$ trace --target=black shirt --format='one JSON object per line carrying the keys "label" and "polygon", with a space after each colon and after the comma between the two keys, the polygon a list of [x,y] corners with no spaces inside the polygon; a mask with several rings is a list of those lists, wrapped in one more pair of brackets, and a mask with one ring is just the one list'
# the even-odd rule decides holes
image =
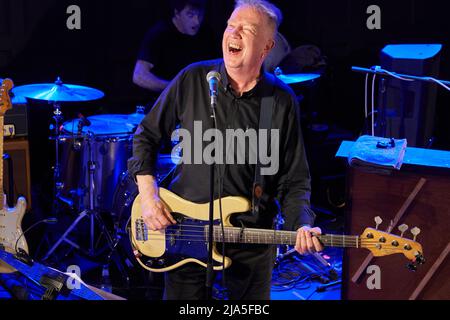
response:
{"label": "black shirt", "polygon": [[154,65],[152,72],[157,76],[166,80],[171,80],[184,68],[190,64],[199,61],[216,58],[218,55],[211,43],[216,43],[212,38],[208,30],[203,25],[197,34],[193,36],[180,33],[171,20],[163,20],[158,23],[147,32],[143,40],[138,56],[138,60],[144,60]]}
{"label": "black shirt", "polygon": [[[258,129],[261,98],[266,95],[273,95],[275,104],[272,120],[272,129],[279,129],[279,170],[274,176],[262,176],[266,194],[279,200],[285,219],[284,229],[294,230],[304,224],[313,225],[315,216],[309,206],[310,192],[310,177],[300,127],[298,106],[295,95],[289,87],[276,78],[271,82],[265,72],[254,88],[240,96],[236,96],[228,82],[226,71],[222,59],[193,64],[181,71],[161,95],[152,109],[141,122],[134,136],[133,145],[133,157],[129,160],[128,167],[131,175],[156,175],[156,160],[161,141],[170,137],[177,125],[188,130],[194,137],[194,121],[201,121],[203,132],[211,127],[209,87],[205,77],[209,71],[214,70],[221,72],[221,83],[219,87],[216,115],[218,128],[225,137],[225,129]],[[169,188],[182,197],[190,201],[202,203],[209,201],[209,165],[203,164],[182,164],[178,165]],[[244,196],[251,200],[254,178],[255,164],[228,164],[220,166],[223,177],[222,196]],[[256,226],[267,228],[273,217],[274,211],[257,218]],[[203,148],[210,143],[203,141]]]}

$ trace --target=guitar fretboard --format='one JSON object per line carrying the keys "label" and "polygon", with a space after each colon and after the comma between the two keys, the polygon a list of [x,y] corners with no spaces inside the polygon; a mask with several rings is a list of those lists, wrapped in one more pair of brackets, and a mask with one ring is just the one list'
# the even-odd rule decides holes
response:
{"label": "guitar fretboard", "polygon": [[[213,230],[213,239],[217,242],[239,243],[270,244],[280,244],[295,245],[297,236],[297,232],[293,231],[271,230],[247,228],[228,227],[224,227],[222,232],[222,227],[216,225]],[[325,246],[336,247],[349,247],[356,248],[360,247],[360,240],[359,236],[337,235],[327,234],[329,235],[317,235],[317,237]],[[205,226],[205,239],[207,239],[209,227]]]}

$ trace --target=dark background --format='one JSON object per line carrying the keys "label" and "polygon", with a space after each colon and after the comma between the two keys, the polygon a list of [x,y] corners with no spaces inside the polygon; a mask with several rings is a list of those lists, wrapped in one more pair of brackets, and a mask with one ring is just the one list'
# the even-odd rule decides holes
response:
{"label": "dark background", "polygon": [[[125,2],[102,0],[0,0],[0,77],[11,77],[17,86],[28,84],[53,82],[60,75],[65,83],[89,86],[102,90],[106,95],[102,100],[85,103],[63,104],[64,121],[75,118],[79,111],[87,116],[104,113],[132,113],[137,104],[141,104],[143,91],[132,83],[132,76],[138,50],[145,32],[160,19],[170,15],[168,1],[142,0],[129,0]],[[351,66],[368,67],[379,64],[380,51],[386,44],[407,43],[442,43],[440,79],[450,80],[450,31],[445,1],[429,0],[365,1],[346,0],[328,1],[301,0],[289,1],[273,0],[284,13],[284,20],[280,28],[281,33],[287,38],[292,48],[310,44],[317,46],[326,58],[327,67],[311,100],[305,100],[314,106],[303,105],[302,114],[309,113],[308,107],[318,111],[319,123],[326,123],[330,129],[326,139],[308,128],[309,122],[303,123],[309,160],[313,177],[313,196],[322,193],[319,181],[324,176],[343,173],[344,168],[335,161],[334,156],[342,139],[354,139],[364,132],[364,75],[351,72]],[[50,168],[54,160],[54,146],[47,141],[50,134],[48,127],[52,120],[52,108],[45,103],[32,103],[28,106],[31,155],[32,184],[41,183],[43,176],[45,181],[40,188],[47,190],[51,187],[52,173]],[[433,149],[450,150],[450,93],[439,86],[438,90]],[[212,30],[215,37],[210,43],[217,51],[217,57],[221,56],[220,47],[223,30],[234,5],[232,0],[209,0],[204,25]],[[368,7],[374,3],[381,8],[381,30],[369,30],[365,24],[369,16],[366,12]],[[66,12],[68,6],[74,4],[81,8],[81,30],[70,30],[65,26],[69,16]]]}
{"label": "dark background", "polygon": [[[139,91],[131,80],[138,48],[146,30],[160,18],[168,13],[168,1],[130,0],[123,2],[100,0],[58,0],[0,0],[0,75],[13,78],[17,85],[46,82],[52,82],[59,74],[65,82],[90,86],[103,90],[106,96],[91,109],[92,113],[106,112],[125,113],[134,111]],[[349,70],[352,65],[369,67],[379,63],[379,52],[386,44],[403,43],[443,43],[440,78],[450,80],[449,29],[446,1],[426,0],[371,1],[359,0],[318,1],[310,0],[282,1],[272,1],[281,8],[285,18],[280,30],[290,43],[292,48],[306,44],[314,44],[320,48],[328,61],[325,99],[321,99],[321,111],[326,119],[357,134],[362,129],[364,77]],[[211,41],[211,45],[216,47],[220,42],[226,21],[233,8],[234,0],[210,0],[204,23],[213,30],[217,38]],[[435,132],[437,137],[435,148],[448,149],[450,145],[450,132],[447,123],[450,118],[450,101],[448,92],[439,89]],[[382,30],[367,30],[367,7],[374,4],[380,6],[382,14]],[[66,26],[67,14],[66,9],[71,3],[81,7],[81,30],[68,30]]]}
{"label": "dark background", "polygon": [[[337,208],[342,208],[345,189],[345,165],[337,161],[334,156],[342,139],[356,139],[364,130],[364,75],[351,72],[351,66],[368,67],[379,64],[380,51],[386,44],[407,43],[442,43],[440,79],[450,80],[450,26],[446,1],[430,0],[333,0],[327,1],[305,0],[272,0],[283,10],[284,18],[280,30],[293,48],[310,43],[320,48],[327,61],[327,67],[319,83],[320,87],[314,103],[315,110],[319,111],[320,121],[329,125],[330,130],[326,139],[313,133],[305,126],[307,152],[313,179],[312,205],[321,218]],[[115,1],[101,0],[0,0],[0,78],[11,77],[17,86],[38,83],[51,83],[60,75],[65,83],[84,85],[102,90],[106,94],[102,100],[87,103],[63,105],[64,120],[73,119],[80,110],[86,116],[103,113],[132,113],[140,100],[141,90],[131,82],[138,49],[145,33],[157,20],[169,14],[168,1],[140,0]],[[24,229],[34,221],[48,217],[51,206],[52,168],[54,153],[53,144],[48,141],[52,110],[45,102],[28,105],[29,113],[33,194],[33,214],[25,216]],[[439,87],[437,100],[434,149],[450,150],[450,93]],[[231,0],[209,0],[204,24],[216,34],[210,45],[219,49],[223,31],[235,2]],[[370,30],[366,27],[367,7],[374,4],[381,7],[382,30]],[[81,30],[67,30],[67,7],[74,4],[81,7]],[[27,238],[41,239],[34,230]],[[37,241],[30,241],[32,252],[36,251]]]}

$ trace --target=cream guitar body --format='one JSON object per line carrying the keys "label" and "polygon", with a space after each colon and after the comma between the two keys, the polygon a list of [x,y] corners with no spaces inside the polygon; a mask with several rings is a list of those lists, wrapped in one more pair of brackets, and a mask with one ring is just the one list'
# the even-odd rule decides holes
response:
{"label": "cream guitar body", "polygon": [[[16,206],[10,209],[6,203],[6,198],[4,197],[3,209],[0,212],[0,243],[8,252],[15,253],[16,241],[17,243],[17,248],[23,250],[28,253],[28,246],[25,237],[21,236],[23,232],[21,226],[23,218],[25,214],[27,205],[25,198],[19,196]],[[0,273],[4,273],[14,271],[8,266],[7,266],[0,261]]]}
{"label": "cream guitar body", "polygon": [[[187,263],[193,262],[206,267],[208,247],[207,242],[207,226],[209,222],[209,203],[198,204],[186,200],[166,189],[160,187],[160,198],[169,209],[177,220],[178,224],[161,231],[149,231],[143,222],[139,194],[133,204],[131,213],[132,245],[135,249],[137,261],[145,268],[155,272],[165,272],[179,267]],[[246,212],[250,210],[250,202],[242,197],[227,197],[222,199],[222,210],[224,226],[231,227],[230,218],[233,213]],[[213,252],[214,270],[220,270],[231,265],[231,260],[226,256],[223,264],[223,258],[216,249],[214,244]],[[219,203],[217,199],[214,203],[214,214],[215,226],[219,224]]]}

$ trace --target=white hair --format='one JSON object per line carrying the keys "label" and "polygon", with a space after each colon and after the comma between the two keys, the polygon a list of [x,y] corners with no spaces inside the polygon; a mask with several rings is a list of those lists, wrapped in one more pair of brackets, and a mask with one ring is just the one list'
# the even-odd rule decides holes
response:
{"label": "white hair", "polygon": [[275,33],[280,25],[282,21],[282,14],[281,10],[271,3],[265,0],[236,0],[235,9],[245,6],[249,6],[252,7],[266,15],[269,19],[269,21],[273,24]]}

